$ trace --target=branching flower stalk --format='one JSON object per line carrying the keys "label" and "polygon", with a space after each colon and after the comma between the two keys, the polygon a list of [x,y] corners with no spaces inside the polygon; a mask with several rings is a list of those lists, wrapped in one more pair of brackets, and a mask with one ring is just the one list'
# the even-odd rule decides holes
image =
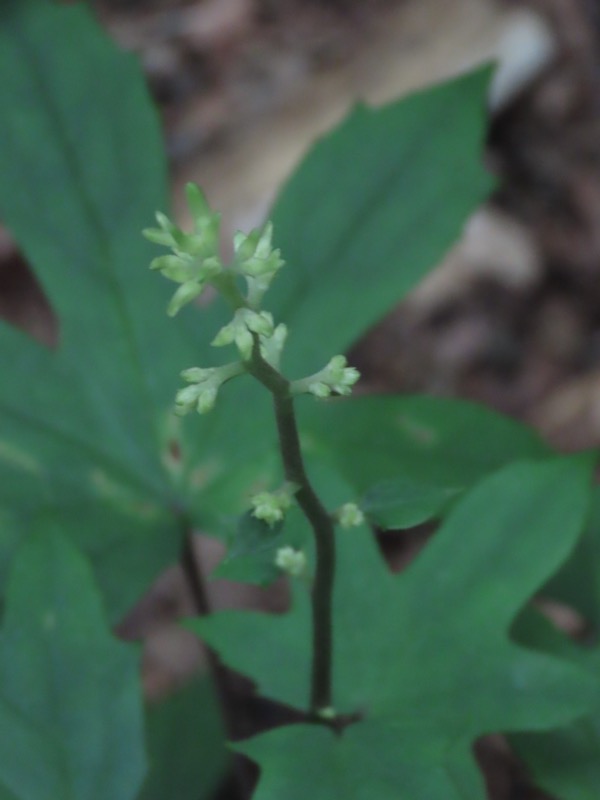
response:
{"label": "branching flower stalk", "polygon": [[292,384],[262,358],[259,343],[256,336],[249,368],[250,373],[271,392],[273,399],[280,449],[286,480],[298,486],[295,496],[298,504],[310,524],[315,538],[316,554],[316,567],[312,592],[312,654],[310,707],[313,714],[320,716],[322,710],[332,707],[332,658],[333,646],[332,615],[336,552],[333,520],[318,497],[307,475],[301,450],[293,397],[290,390]]}
{"label": "branching flower stalk", "polygon": [[[193,409],[204,414],[213,408],[221,385],[242,374],[249,373],[272,394],[282,462],[286,483],[281,490],[252,498],[253,514],[270,525],[281,521],[292,502],[296,502],[309,523],[315,539],[316,564],[311,593],[312,605],[312,650],[310,718],[335,726],[337,715],[333,708],[332,675],[333,638],[332,615],[336,557],[335,524],[345,524],[339,513],[329,513],[314,490],[307,474],[302,454],[293,398],[300,393],[309,393],[319,398],[349,394],[359,377],[358,370],[348,366],[344,356],[334,356],[322,370],[301,380],[289,381],[278,369],[287,334],[285,325],[274,325],[272,314],[261,309],[262,298],[284,262],[271,244],[272,228],[270,224],[247,235],[239,233],[234,237],[234,261],[226,270],[219,256],[219,217],[211,211],[200,189],[190,183],[186,190],[195,230],[184,233],[163,214],[156,214],[160,228],[143,232],[152,241],[170,247],[173,254],[156,258],[150,266],[180,285],[168,307],[168,313],[173,316],[185,305],[198,297],[208,284],[216,289],[232,309],[234,318],[218,332],[212,342],[214,346],[235,345],[241,359],[215,368],[191,367],[181,374],[188,385],[178,392],[175,402],[176,413],[185,414]],[[300,576],[306,562],[304,554],[286,547],[275,562],[292,576]],[[345,518],[352,524],[360,524],[360,515],[345,512]],[[241,277],[246,282],[246,295],[239,289],[238,281]]]}

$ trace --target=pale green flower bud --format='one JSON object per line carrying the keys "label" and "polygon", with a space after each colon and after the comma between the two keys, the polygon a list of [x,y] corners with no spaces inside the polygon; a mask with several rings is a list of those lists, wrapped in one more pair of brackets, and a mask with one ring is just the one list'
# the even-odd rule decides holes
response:
{"label": "pale green flower bud", "polygon": [[175,225],[163,212],[157,211],[155,215],[156,219],[160,226],[164,231],[172,235],[176,235],[178,229]]}
{"label": "pale green flower bud", "polygon": [[252,347],[254,344],[254,340],[248,328],[240,328],[235,335],[235,344],[239,353],[244,361],[248,361],[252,353]]}
{"label": "pale green flower bud", "polygon": [[208,385],[199,394],[196,406],[197,411],[201,414],[206,413],[214,407],[218,391],[217,387],[213,385]]}
{"label": "pale green flower bud", "polygon": [[219,347],[228,345],[234,342],[236,329],[233,321],[221,328],[213,339],[211,343],[212,346]]}
{"label": "pale green flower bud", "polygon": [[211,377],[215,373],[215,368],[206,368],[192,367],[181,372],[180,375],[184,380],[190,383],[199,383]]}
{"label": "pale green flower bud", "polygon": [[316,381],[316,382],[309,384],[307,391],[315,396],[319,398],[328,398],[331,394],[331,390],[330,386],[323,382]]}
{"label": "pale green flower bud", "polygon": [[342,528],[348,529],[352,527],[357,527],[363,524],[365,520],[364,514],[357,504],[349,502],[344,504],[338,509],[335,511],[334,516]]}
{"label": "pale green flower bud", "polygon": [[199,384],[186,387],[178,392],[175,399],[175,412],[178,416],[182,416],[195,408],[200,414],[206,413],[211,410],[214,406],[218,391],[216,386],[209,384],[205,385]]}
{"label": "pale green flower bud", "polygon": [[275,556],[275,565],[284,572],[293,577],[300,577],[306,572],[307,562],[305,554],[300,550],[296,550],[291,547],[287,546],[278,549]]}
{"label": "pale green flower bud", "polygon": [[221,329],[214,338],[211,344],[216,347],[226,346],[235,342],[241,355],[244,360],[250,359],[253,343],[253,339],[251,333],[236,312],[233,320]]}
{"label": "pale green flower bud", "polygon": [[202,391],[201,387],[197,385],[185,387],[177,392],[175,399],[175,413],[179,415],[183,415],[194,409],[197,403],[199,396]]}
{"label": "pale green flower bud", "polygon": [[211,209],[203,192],[197,184],[190,182],[185,185],[185,190],[188,207],[195,222],[205,218],[211,216]]}
{"label": "pale green flower bud", "polygon": [[249,309],[241,309],[246,326],[252,331],[262,336],[268,337],[272,335],[274,330],[273,317],[269,312],[264,311],[260,312],[256,312]]}
{"label": "pale green flower bud", "polygon": [[181,283],[185,282],[193,278],[193,261],[188,256],[164,255],[153,259],[150,265],[150,269],[161,271],[164,276],[171,280]]}
{"label": "pale green flower bud", "polygon": [[156,212],[156,219],[160,227],[158,229],[152,228],[143,230],[143,235],[151,241],[176,249],[184,242],[185,235],[166,215],[161,212]]}
{"label": "pale green flower bud", "polygon": [[171,221],[167,215],[157,210],[155,217],[160,227],[160,229],[171,236],[175,242],[179,241],[181,232],[179,228]]}
{"label": "pale green flower bud", "polygon": [[235,343],[238,349],[239,354],[244,361],[248,361],[251,357],[254,340],[248,328],[244,327],[240,327],[236,332],[235,339]]}
{"label": "pale green flower bud", "polygon": [[278,370],[288,331],[287,327],[282,322],[275,327],[271,336],[262,338],[260,348],[262,357],[272,366]]}
{"label": "pale green flower bud", "polygon": [[161,245],[170,247],[176,244],[171,234],[163,230],[148,228],[142,231],[143,236],[152,242]]}
{"label": "pale green flower bud", "polygon": [[247,260],[254,256],[260,235],[260,231],[256,229],[249,234],[238,231],[234,234],[234,250],[238,264],[242,264]]}
{"label": "pale green flower bud", "polygon": [[202,283],[198,283],[194,281],[188,281],[180,286],[172,297],[167,308],[167,314],[172,317],[175,316],[182,307],[200,295],[204,288]]}

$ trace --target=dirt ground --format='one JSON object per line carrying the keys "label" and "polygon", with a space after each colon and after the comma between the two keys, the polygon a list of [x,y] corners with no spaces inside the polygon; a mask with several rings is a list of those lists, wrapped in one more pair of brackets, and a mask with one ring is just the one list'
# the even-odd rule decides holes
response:
{"label": "dirt ground", "polygon": [[[191,178],[204,186],[213,205],[224,210],[225,229],[246,228],[261,221],[278,187],[314,137],[332,125],[359,98],[379,103],[498,54],[503,71],[490,123],[486,157],[499,178],[499,187],[490,203],[470,222],[463,240],[425,284],[357,345],[351,357],[374,389],[385,391],[424,391],[473,398],[531,423],[564,450],[600,446],[600,61],[600,8],[594,0],[454,0],[195,0],[97,0],[91,4],[116,41],[139,54],[163,117],[177,209],[181,185]],[[51,313],[10,240],[0,233],[0,314],[49,342],[55,334]],[[496,740],[480,748],[494,800],[538,799]],[[163,677],[181,672],[181,653],[188,645],[172,640],[173,632],[163,628],[148,647],[149,692],[159,691]],[[150,602],[150,609],[169,608],[169,615],[186,606],[190,599],[177,596],[180,575],[166,576]],[[216,605],[232,601],[216,596]]]}

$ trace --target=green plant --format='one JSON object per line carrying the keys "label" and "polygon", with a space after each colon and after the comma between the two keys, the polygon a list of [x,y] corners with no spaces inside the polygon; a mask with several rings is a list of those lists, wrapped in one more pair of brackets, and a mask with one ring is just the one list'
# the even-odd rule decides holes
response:
{"label": "green plant", "polygon": [[[227,767],[223,729],[208,678],[144,714],[137,670],[138,647],[115,640],[109,630],[165,567],[181,558],[195,529],[229,540],[230,548],[220,574],[266,584],[286,569],[293,574],[293,604],[287,615],[225,612],[184,623],[217,650],[224,661],[252,678],[264,695],[297,709],[302,720],[234,745],[263,769],[255,797],[444,800],[485,797],[484,785],[470,751],[474,738],[488,732],[515,733],[514,745],[543,787],[567,800],[591,800],[597,795],[599,695],[596,651],[569,642],[531,612],[519,615],[540,588],[598,622],[598,491],[591,486],[592,456],[558,457],[525,427],[469,403],[424,397],[291,398],[296,391],[344,394],[358,376],[339,358],[314,377],[332,353],[342,353],[433,266],[492,186],[479,157],[487,67],[380,110],[359,109],[311,151],[274,204],[271,225],[237,238],[233,269],[223,270],[216,247],[218,220],[194,187],[188,193],[197,229],[186,235],[163,217],[150,237],[177,250],[154,264],[181,285],[165,317],[167,284],[143,269],[157,253],[138,233],[167,202],[159,128],[135,63],[112,48],[81,7],[66,7],[44,0],[6,0],[0,11],[0,74],[11,77],[0,84],[0,215],[33,266],[60,322],[60,346],[53,352],[2,322],[0,349],[8,378],[0,384],[0,573],[3,601],[0,661],[0,800],[209,798]],[[405,528],[439,519],[439,529],[418,558],[400,575],[390,575],[377,551],[370,528]],[[233,308],[234,326],[223,302],[192,308],[202,283],[211,283]],[[240,356],[223,371],[219,351],[208,344],[216,332],[218,344],[235,343]],[[261,383],[272,393],[284,452],[282,469],[270,402]],[[281,265],[278,249],[289,264],[269,289],[269,313],[262,309],[262,295]],[[332,532],[334,510],[354,526]],[[316,523],[316,549],[298,506]],[[211,413],[174,416],[172,403],[179,387],[177,408]],[[573,757],[562,762],[552,754],[564,746]],[[331,571],[331,545],[338,549],[335,579]],[[219,384],[245,372],[253,374],[226,387]],[[291,330],[283,355],[283,323]]]}

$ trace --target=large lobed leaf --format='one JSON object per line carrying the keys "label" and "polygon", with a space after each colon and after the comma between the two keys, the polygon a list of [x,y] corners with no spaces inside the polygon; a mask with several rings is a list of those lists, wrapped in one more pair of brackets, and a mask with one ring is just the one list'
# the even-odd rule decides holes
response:
{"label": "large lobed leaf", "polygon": [[149,771],[142,791],[137,800],[212,800],[219,783],[224,777],[229,760],[225,745],[225,732],[215,691],[210,679],[206,676],[196,679],[170,696],[152,705],[148,714],[148,751]]}
{"label": "large lobed leaf", "polygon": [[[491,731],[544,730],[581,715],[596,692],[596,682],[575,666],[515,645],[506,634],[516,613],[570,552],[584,523],[590,494],[590,465],[587,459],[556,459],[538,463],[525,462],[506,467],[480,483],[455,506],[434,538],[406,572],[396,577],[385,571],[369,535],[346,532],[339,536],[339,563],[335,597],[334,704],[339,711],[364,713],[364,721],[349,728],[342,737],[302,726],[281,729],[239,745],[264,769],[256,800],[271,800],[282,795],[301,798],[313,784],[313,762],[325,788],[320,796],[382,799],[397,796],[407,800],[459,800],[486,796],[469,751],[474,737]],[[249,675],[270,698],[304,708],[308,697],[310,618],[309,596],[299,589],[291,613],[280,617],[232,611],[188,624],[218,650],[225,663]],[[370,783],[364,776],[369,763]]]}
{"label": "large lobed leaf", "polygon": [[0,102],[4,111],[0,127],[0,216],[24,250],[60,320],[59,352],[51,352],[5,324],[0,324],[0,357],[5,365],[5,377],[0,387],[0,459],[2,504],[19,512],[9,537],[18,541],[36,522],[36,513],[59,517],[66,532],[91,552],[110,551],[113,565],[136,542],[139,565],[117,595],[109,582],[103,584],[113,615],[122,613],[158,569],[152,549],[161,551],[162,562],[176,558],[179,528],[168,508],[174,494],[161,458],[165,448],[164,429],[178,366],[169,355],[190,347],[181,329],[168,325],[163,313],[165,292],[144,270],[152,250],[138,234],[157,206],[165,203],[164,163],[158,125],[139,72],[131,57],[119,54],[92,22],[84,7],[64,7],[42,0],[7,0],[0,11]]}
{"label": "large lobed leaf", "polygon": [[[588,642],[576,643],[568,639],[539,615],[530,614],[519,620],[516,631],[520,640],[529,642],[537,648],[570,661],[579,666],[597,680],[600,670],[600,648],[597,643],[597,630],[600,617],[600,571],[598,555],[600,492],[596,486],[593,495],[592,515],[585,532],[572,555],[556,578],[549,582],[544,589],[544,594],[569,605],[583,614],[589,626]],[[539,786],[562,800],[596,800],[600,785],[600,688],[585,716],[575,723],[548,733],[513,736],[513,744]]]}
{"label": "large lobed leaf", "polygon": [[552,578],[544,589],[545,595],[571,607],[581,614],[591,634],[597,636],[600,629],[600,487],[596,487],[593,494],[591,511],[587,526],[574,551],[558,573]]}
{"label": "large lobed leaf", "polygon": [[142,705],[138,674],[138,647],[118,642],[112,635],[88,564],[68,540],[57,534],[33,537],[21,550],[11,571],[3,625],[0,634],[0,798],[8,800],[134,800],[140,790],[146,767],[143,739]]}

